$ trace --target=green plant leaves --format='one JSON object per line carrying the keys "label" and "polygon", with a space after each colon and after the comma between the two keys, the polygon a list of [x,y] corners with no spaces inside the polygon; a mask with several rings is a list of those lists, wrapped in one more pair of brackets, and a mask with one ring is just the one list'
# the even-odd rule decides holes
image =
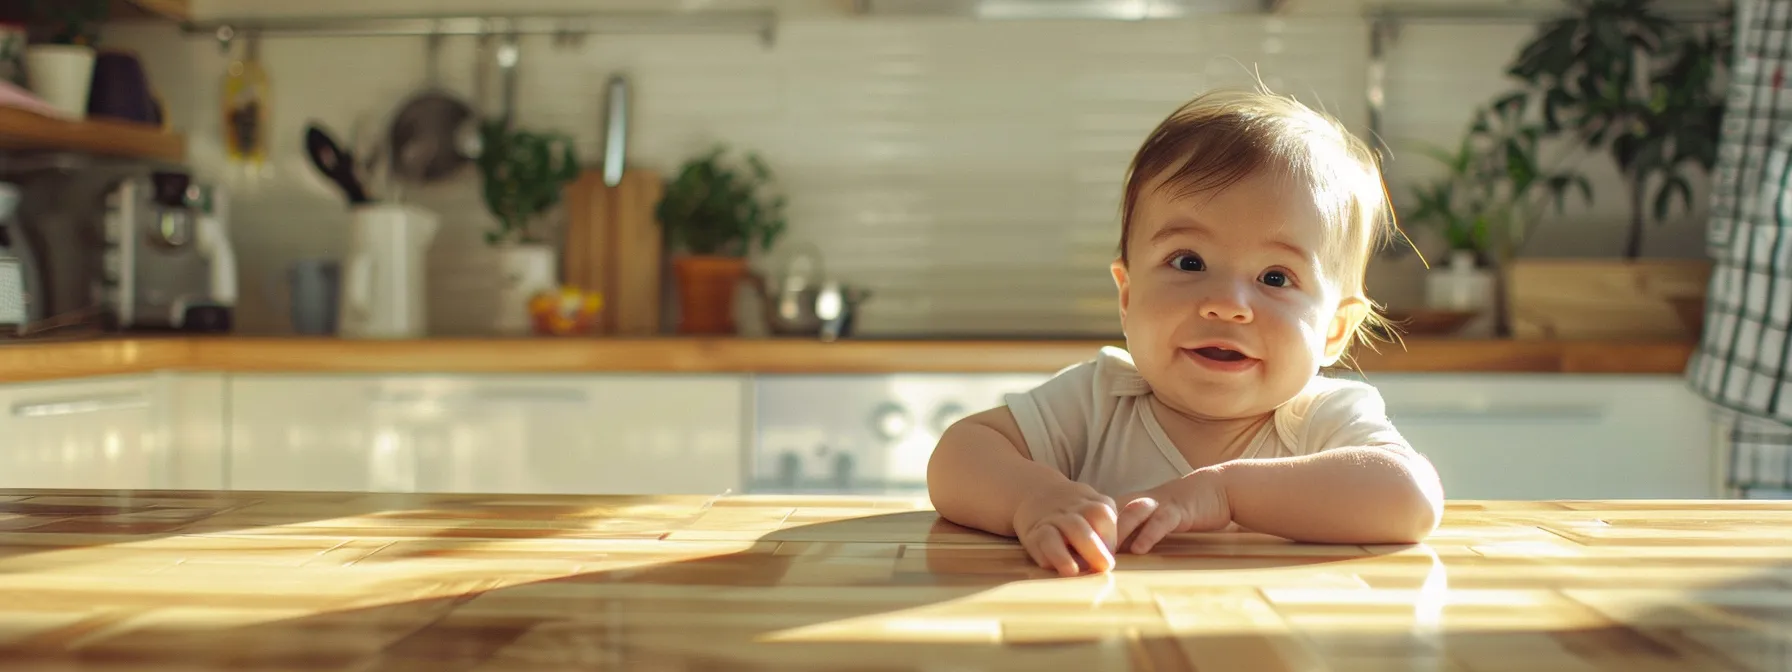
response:
{"label": "green plant leaves", "polygon": [[656,214],[670,242],[695,254],[741,256],[750,253],[755,244],[762,250],[770,248],[785,231],[785,197],[777,194],[765,195],[774,179],[771,169],[757,154],[749,152],[744,157],[744,169],[723,162],[726,146],[718,144],[704,153],[685,162],[667,185],[662,200],[656,207]]}
{"label": "green plant leaves", "polygon": [[488,211],[498,220],[499,228],[486,234],[488,244],[541,242],[530,226],[539,216],[559,203],[566,184],[577,178],[581,169],[572,138],[561,133],[508,129],[501,120],[481,123],[482,151],[477,163],[483,177],[482,192]]}
{"label": "green plant leaves", "polygon": [[58,24],[51,38],[52,43],[97,46],[100,26],[109,16],[111,0],[31,0],[31,14]]}
{"label": "green plant leaves", "polygon": [[[1571,15],[1540,25],[1533,39],[1520,49],[1506,71],[1523,85],[1490,101],[1470,127],[1470,136],[1487,136],[1506,124],[1501,148],[1503,171],[1482,176],[1503,179],[1514,192],[1525,193],[1537,184],[1560,211],[1569,190],[1578,190],[1591,201],[1591,183],[1577,173],[1549,174],[1537,170],[1534,140],[1565,137],[1582,151],[1604,153],[1625,173],[1631,193],[1633,231],[1625,253],[1636,257],[1645,214],[1664,220],[1675,198],[1691,207],[1689,169],[1710,169],[1715,162],[1723,107],[1721,77],[1727,73],[1733,9],[1725,8],[1722,19],[1711,24],[1676,23],[1656,13],[1654,0],[1569,0]],[[1528,116],[1524,102],[1534,96],[1542,101],[1536,136],[1512,127]],[[1652,187],[1654,209],[1642,213]]]}

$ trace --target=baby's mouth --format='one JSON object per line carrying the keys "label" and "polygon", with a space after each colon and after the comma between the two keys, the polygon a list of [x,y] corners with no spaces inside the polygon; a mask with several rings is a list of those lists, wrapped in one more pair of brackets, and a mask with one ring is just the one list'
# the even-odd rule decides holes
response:
{"label": "baby's mouth", "polygon": [[1213,360],[1225,362],[1235,362],[1247,359],[1244,354],[1230,349],[1215,347],[1204,347],[1193,350],[1194,354]]}

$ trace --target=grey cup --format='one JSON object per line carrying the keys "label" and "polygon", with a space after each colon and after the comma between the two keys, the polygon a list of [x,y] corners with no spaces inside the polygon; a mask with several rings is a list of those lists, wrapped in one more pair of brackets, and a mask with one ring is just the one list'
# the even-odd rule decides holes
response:
{"label": "grey cup", "polygon": [[308,335],[335,335],[337,328],[337,309],[340,291],[340,263],[333,259],[309,259],[295,262],[289,267],[287,277],[290,299],[290,318],[295,332]]}

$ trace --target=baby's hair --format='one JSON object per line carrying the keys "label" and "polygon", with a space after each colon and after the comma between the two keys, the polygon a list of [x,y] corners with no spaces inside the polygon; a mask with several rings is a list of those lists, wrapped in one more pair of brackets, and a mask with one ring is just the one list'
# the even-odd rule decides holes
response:
{"label": "baby's hair", "polygon": [[1119,252],[1121,263],[1128,263],[1128,246],[1138,199],[1148,184],[1162,177],[1159,189],[1174,189],[1176,199],[1221,190],[1262,169],[1268,168],[1310,189],[1328,227],[1325,245],[1318,253],[1330,276],[1338,280],[1343,295],[1362,298],[1370,307],[1363,322],[1355,326],[1353,341],[1365,341],[1375,328],[1388,326],[1365,292],[1367,266],[1375,250],[1398,232],[1376,154],[1338,121],[1291,98],[1273,95],[1267,91],[1217,90],[1195,97],[1163,120],[1139,148],[1128,171],[1122,207]]}

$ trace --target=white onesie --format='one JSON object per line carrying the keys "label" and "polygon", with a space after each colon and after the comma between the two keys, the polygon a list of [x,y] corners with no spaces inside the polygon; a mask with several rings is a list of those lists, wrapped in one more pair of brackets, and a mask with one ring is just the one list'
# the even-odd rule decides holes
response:
{"label": "white onesie", "polygon": [[[1144,490],[1187,475],[1194,470],[1165,434],[1149,402],[1150,388],[1124,349],[1104,346],[1095,359],[1066,368],[1029,392],[1007,395],[1006,402],[1016,420],[1032,458],[1112,498]],[[1387,417],[1384,403],[1376,388],[1356,381],[1315,376],[1295,398],[1275,409],[1273,421],[1250,439],[1241,459],[1301,456],[1339,447],[1388,444],[1409,446]]]}

